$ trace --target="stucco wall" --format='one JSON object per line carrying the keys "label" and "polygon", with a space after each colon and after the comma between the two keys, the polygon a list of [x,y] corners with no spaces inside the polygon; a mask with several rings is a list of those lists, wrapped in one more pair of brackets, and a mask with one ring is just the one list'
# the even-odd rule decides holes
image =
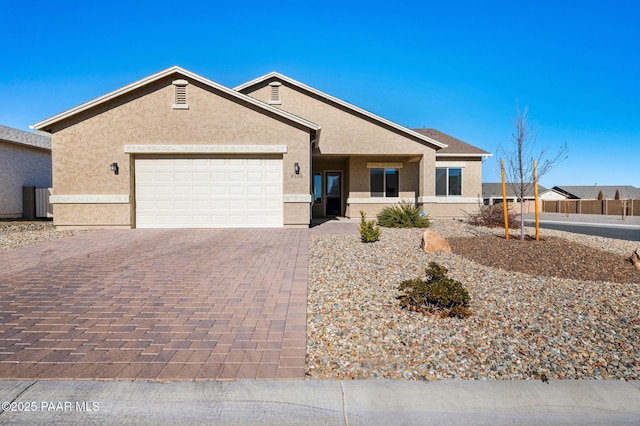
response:
{"label": "stucco wall", "polygon": [[[348,110],[341,106],[282,82],[280,90],[281,96],[281,104],[276,106],[284,110],[305,118],[322,126],[319,148],[320,153],[339,155],[354,154],[372,155],[377,154],[410,154],[421,155],[427,152],[434,153],[434,148],[417,138],[414,139],[394,129],[387,127],[364,116]],[[243,92],[264,102],[268,102],[270,94],[269,80],[258,85],[248,88]]]}
{"label": "stucco wall", "polygon": [[370,197],[370,176],[368,163],[400,163],[403,165],[399,170],[399,197],[414,200],[418,196],[419,182],[420,178],[419,173],[419,162],[411,162],[402,157],[389,156],[387,157],[351,157],[349,162],[350,166],[349,168],[350,178],[349,197],[358,198],[366,198]]}
{"label": "stucco wall", "polygon": [[[429,218],[444,219],[453,218],[462,219],[466,217],[466,214],[477,211],[478,207],[478,203],[417,203],[418,207],[427,214]],[[360,211],[364,211],[368,219],[373,219],[384,208],[398,203],[365,203],[361,204],[357,203],[353,203],[348,205],[346,216],[350,218],[360,218]]]}
{"label": "stucco wall", "polygon": [[56,204],[54,210],[54,223],[57,227],[64,228],[85,228],[98,227],[121,228],[129,228],[131,223],[130,216],[130,204]]}
{"label": "stucco wall", "polygon": [[[322,129],[316,155],[349,155],[351,164],[348,175],[349,185],[346,197],[369,197],[369,177],[366,168],[366,161],[392,161],[401,160],[404,165],[400,173],[402,197],[435,196],[435,175],[436,151],[432,145],[374,121],[364,115],[350,111],[339,105],[283,82],[280,88],[281,104],[275,106],[320,124]],[[464,180],[465,192],[481,194],[481,162],[469,168],[465,174],[470,178]],[[269,82],[273,79],[248,88],[243,91],[256,99],[268,102],[270,94]],[[468,159],[456,159],[463,162]]]}
{"label": "stucco wall", "polygon": [[[134,196],[132,168],[135,156],[124,152],[124,145],[174,145],[178,144],[205,145],[287,145],[288,151],[283,156],[283,186],[285,194],[309,194],[309,130],[235,99],[226,94],[193,82],[187,88],[187,101],[189,109],[173,109],[175,91],[171,81],[180,76],[173,76],[154,83],[100,107],[77,116],[70,122],[62,123],[53,129],[53,195],[92,194],[114,194]],[[112,208],[107,205],[81,208],[76,205],[66,205],[59,216],[56,204],[54,219],[56,225],[79,225],[91,222],[86,217],[91,209]],[[124,223],[131,223],[131,205],[115,207],[112,218],[100,217],[104,226],[120,226]],[[296,223],[305,222],[301,214],[291,213],[300,211],[299,206],[293,209],[285,208],[285,219]],[[116,176],[110,171],[109,164],[118,162],[121,172]],[[301,165],[301,177],[293,177],[293,168],[295,161]],[[306,224],[308,219],[309,204],[307,204]]]}
{"label": "stucco wall", "polygon": [[[438,156],[436,162],[435,167],[439,167],[451,164],[463,164],[462,169],[462,197],[470,197],[477,198],[482,197],[482,162],[481,158],[475,157],[446,157]],[[435,192],[435,174],[434,176],[434,194]]]}
{"label": "stucco wall", "polygon": [[51,155],[50,151],[0,141],[0,217],[7,218],[18,218],[23,216],[22,186],[31,186],[47,188],[51,187],[52,172]]}
{"label": "stucco wall", "polygon": [[480,204],[471,202],[472,203],[429,203],[419,204],[427,215],[432,218],[454,218],[461,219],[465,218],[467,213],[472,213],[478,210]]}

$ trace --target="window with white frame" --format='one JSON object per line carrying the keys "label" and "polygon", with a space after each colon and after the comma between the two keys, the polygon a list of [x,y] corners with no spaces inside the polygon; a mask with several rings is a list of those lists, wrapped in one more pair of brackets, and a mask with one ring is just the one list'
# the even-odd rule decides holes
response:
{"label": "window with white frame", "polygon": [[370,197],[399,197],[399,169],[387,167],[388,168],[369,168],[370,180]]}
{"label": "window with white frame", "polygon": [[462,196],[462,168],[436,168],[436,196]]}

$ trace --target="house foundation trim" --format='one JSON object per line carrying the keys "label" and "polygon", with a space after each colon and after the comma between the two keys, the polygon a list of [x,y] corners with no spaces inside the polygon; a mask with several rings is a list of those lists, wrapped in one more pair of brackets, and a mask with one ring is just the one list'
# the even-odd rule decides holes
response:
{"label": "house foundation trim", "polygon": [[283,201],[286,203],[311,203],[312,199],[312,198],[310,194],[284,194],[283,197]]}
{"label": "house foundation trim", "polygon": [[417,199],[417,203],[425,203],[448,204],[460,204],[479,203],[483,202],[482,198],[462,197],[428,196],[422,196]]}
{"label": "house foundation trim", "polygon": [[287,145],[124,145],[124,152],[130,154],[283,154],[288,152]]}
{"label": "house foundation trim", "polygon": [[91,194],[62,194],[60,195],[51,195],[49,199],[51,204],[125,204],[130,202],[130,196],[128,195]]}

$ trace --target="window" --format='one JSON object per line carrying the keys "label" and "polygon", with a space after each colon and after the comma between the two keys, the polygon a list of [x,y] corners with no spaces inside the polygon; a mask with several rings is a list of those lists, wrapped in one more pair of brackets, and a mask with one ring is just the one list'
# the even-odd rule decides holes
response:
{"label": "window", "polygon": [[462,168],[436,168],[436,196],[462,196]]}
{"label": "window", "polygon": [[370,168],[370,193],[371,197],[399,197],[399,169],[395,168]]}
{"label": "window", "polygon": [[313,191],[314,195],[314,204],[321,204],[322,202],[322,173],[315,173],[314,176],[314,187]]}

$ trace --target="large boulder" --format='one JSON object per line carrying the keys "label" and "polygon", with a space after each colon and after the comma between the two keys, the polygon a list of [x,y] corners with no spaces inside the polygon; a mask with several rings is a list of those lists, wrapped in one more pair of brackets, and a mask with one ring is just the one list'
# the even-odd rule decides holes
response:
{"label": "large boulder", "polygon": [[443,238],[433,230],[428,229],[424,231],[421,243],[421,247],[425,253],[437,251],[441,251],[451,253],[451,249],[449,243]]}
{"label": "large boulder", "polygon": [[639,270],[640,270],[640,249],[638,249],[631,255],[630,260],[635,267]]}

